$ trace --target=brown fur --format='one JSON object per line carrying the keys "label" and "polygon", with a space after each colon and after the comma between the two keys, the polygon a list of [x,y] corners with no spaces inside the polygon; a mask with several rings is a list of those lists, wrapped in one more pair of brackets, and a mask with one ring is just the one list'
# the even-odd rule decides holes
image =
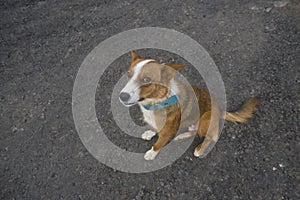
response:
{"label": "brown fur", "polygon": [[[158,139],[154,145],[153,146],[153,150],[156,151],[160,150],[168,141],[174,137],[174,133],[175,133],[175,135],[178,130],[180,123],[180,116],[181,118],[180,110],[179,106],[176,104],[172,106],[166,108],[166,119],[164,123],[164,126],[159,130],[158,135]],[[160,122],[159,123],[163,121],[161,120],[159,120],[159,117],[156,121]],[[160,123],[159,126],[162,126]]]}
{"label": "brown fur", "polygon": [[[200,137],[205,137],[204,141],[196,147],[194,154],[196,156],[204,156],[211,145],[217,141],[219,137],[219,120],[225,116],[226,120],[234,122],[244,122],[251,117],[254,110],[259,101],[255,98],[253,98],[248,101],[239,109],[235,112],[226,112],[222,114],[216,101],[208,92],[201,88],[195,87],[190,88],[180,82],[176,82],[180,92],[178,95],[180,102],[166,108],[154,110],[155,119],[157,126],[158,139],[153,146],[153,151],[158,151],[169,141],[174,137],[179,127],[187,127],[193,124],[197,124],[197,132]],[[179,70],[185,65],[179,64],[167,64],[163,65],[156,62],[150,62],[140,75],[140,79],[147,75],[156,83],[152,83],[141,86],[140,96],[147,101],[147,104],[159,102],[166,97],[170,87],[170,81],[175,75],[174,70]],[[129,73],[133,73],[134,66],[143,59],[132,51],[132,58]],[[192,99],[195,94],[197,102],[193,104]],[[199,109],[200,111],[198,117],[195,109]]]}
{"label": "brown fur", "polygon": [[226,116],[225,119],[232,122],[241,122],[241,123],[246,121],[247,119],[251,118],[256,106],[259,102],[260,101],[256,98],[251,98],[236,111],[232,113],[230,112],[226,112]]}

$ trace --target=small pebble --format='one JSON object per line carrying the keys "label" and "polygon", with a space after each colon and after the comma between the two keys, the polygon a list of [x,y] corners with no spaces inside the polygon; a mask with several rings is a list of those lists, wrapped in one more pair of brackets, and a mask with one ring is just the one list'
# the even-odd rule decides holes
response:
{"label": "small pebble", "polygon": [[283,164],[279,164],[279,167],[283,168],[285,166]]}
{"label": "small pebble", "polygon": [[270,7],[266,8],[265,10],[267,13],[271,11],[273,9]]}

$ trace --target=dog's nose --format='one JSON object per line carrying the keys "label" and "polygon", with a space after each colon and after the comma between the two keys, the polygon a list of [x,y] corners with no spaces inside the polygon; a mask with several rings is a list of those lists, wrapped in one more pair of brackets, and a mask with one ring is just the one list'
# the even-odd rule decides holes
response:
{"label": "dog's nose", "polygon": [[125,102],[129,100],[130,96],[128,93],[122,92],[121,92],[119,96],[122,101]]}

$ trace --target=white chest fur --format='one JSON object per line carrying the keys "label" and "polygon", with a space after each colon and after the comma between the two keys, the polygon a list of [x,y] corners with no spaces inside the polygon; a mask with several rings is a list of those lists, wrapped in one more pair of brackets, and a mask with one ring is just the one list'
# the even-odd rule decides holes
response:
{"label": "white chest fur", "polygon": [[144,117],[144,121],[147,123],[153,128],[157,130],[157,125],[155,119],[154,111],[152,110],[146,110],[141,104],[140,107]]}

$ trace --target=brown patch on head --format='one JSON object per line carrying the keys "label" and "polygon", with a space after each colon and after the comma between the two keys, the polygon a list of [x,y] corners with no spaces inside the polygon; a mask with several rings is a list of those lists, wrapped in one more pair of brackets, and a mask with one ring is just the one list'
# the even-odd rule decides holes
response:
{"label": "brown patch on head", "polygon": [[[167,85],[163,83],[162,74],[164,66],[163,65],[156,62],[149,62],[151,63],[147,63],[142,69],[141,72],[138,77],[138,81],[140,81],[141,87],[140,97],[145,99],[148,98],[160,99],[165,97],[167,95],[168,89]],[[151,80],[149,83],[145,83],[143,80],[147,78]]]}
{"label": "brown patch on head", "polygon": [[170,67],[175,70],[179,70],[185,66],[185,64],[170,64],[169,63],[165,64],[165,65]]}
{"label": "brown patch on head", "polygon": [[133,51],[131,51],[131,63],[128,70],[128,81],[132,75],[133,77],[134,69],[134,68],[137,64],[138,63],[144,60],[146,60],[140,56]]}
{"label": "brown patch on head", "polygon": [[171,80],[175,77],[176,71],[172,68],[163,64],[162,64],[155,62],[150,62],[144,66],[139,75],[139,80],[143,81],[142,80],[146,77],[149,77],[152,81],[148,84],[143,83],[141,87],[140,97],[142,98],[146,98],[161,99],[167,96],[171,84]]}
{"label": "brown patch on head", "polygon": [[[181,64],[161,64],[156,61],[151,61],[145,64],[142,68],[138,76],[135,81],[140,85],[140,99],[161,99],[165,97],[168,93],[171,83],[170,82],[175,76],[177,70],[181,69],[185,65]],[[131,51],[131,62],[130,66],[128,70],[128,81],[134,74],[134,69],[137,65],[137,64],[145,59],[138,55],[133,51]],[[146,78],[151,81],[148,82],[144,81],[145,77]]]}

